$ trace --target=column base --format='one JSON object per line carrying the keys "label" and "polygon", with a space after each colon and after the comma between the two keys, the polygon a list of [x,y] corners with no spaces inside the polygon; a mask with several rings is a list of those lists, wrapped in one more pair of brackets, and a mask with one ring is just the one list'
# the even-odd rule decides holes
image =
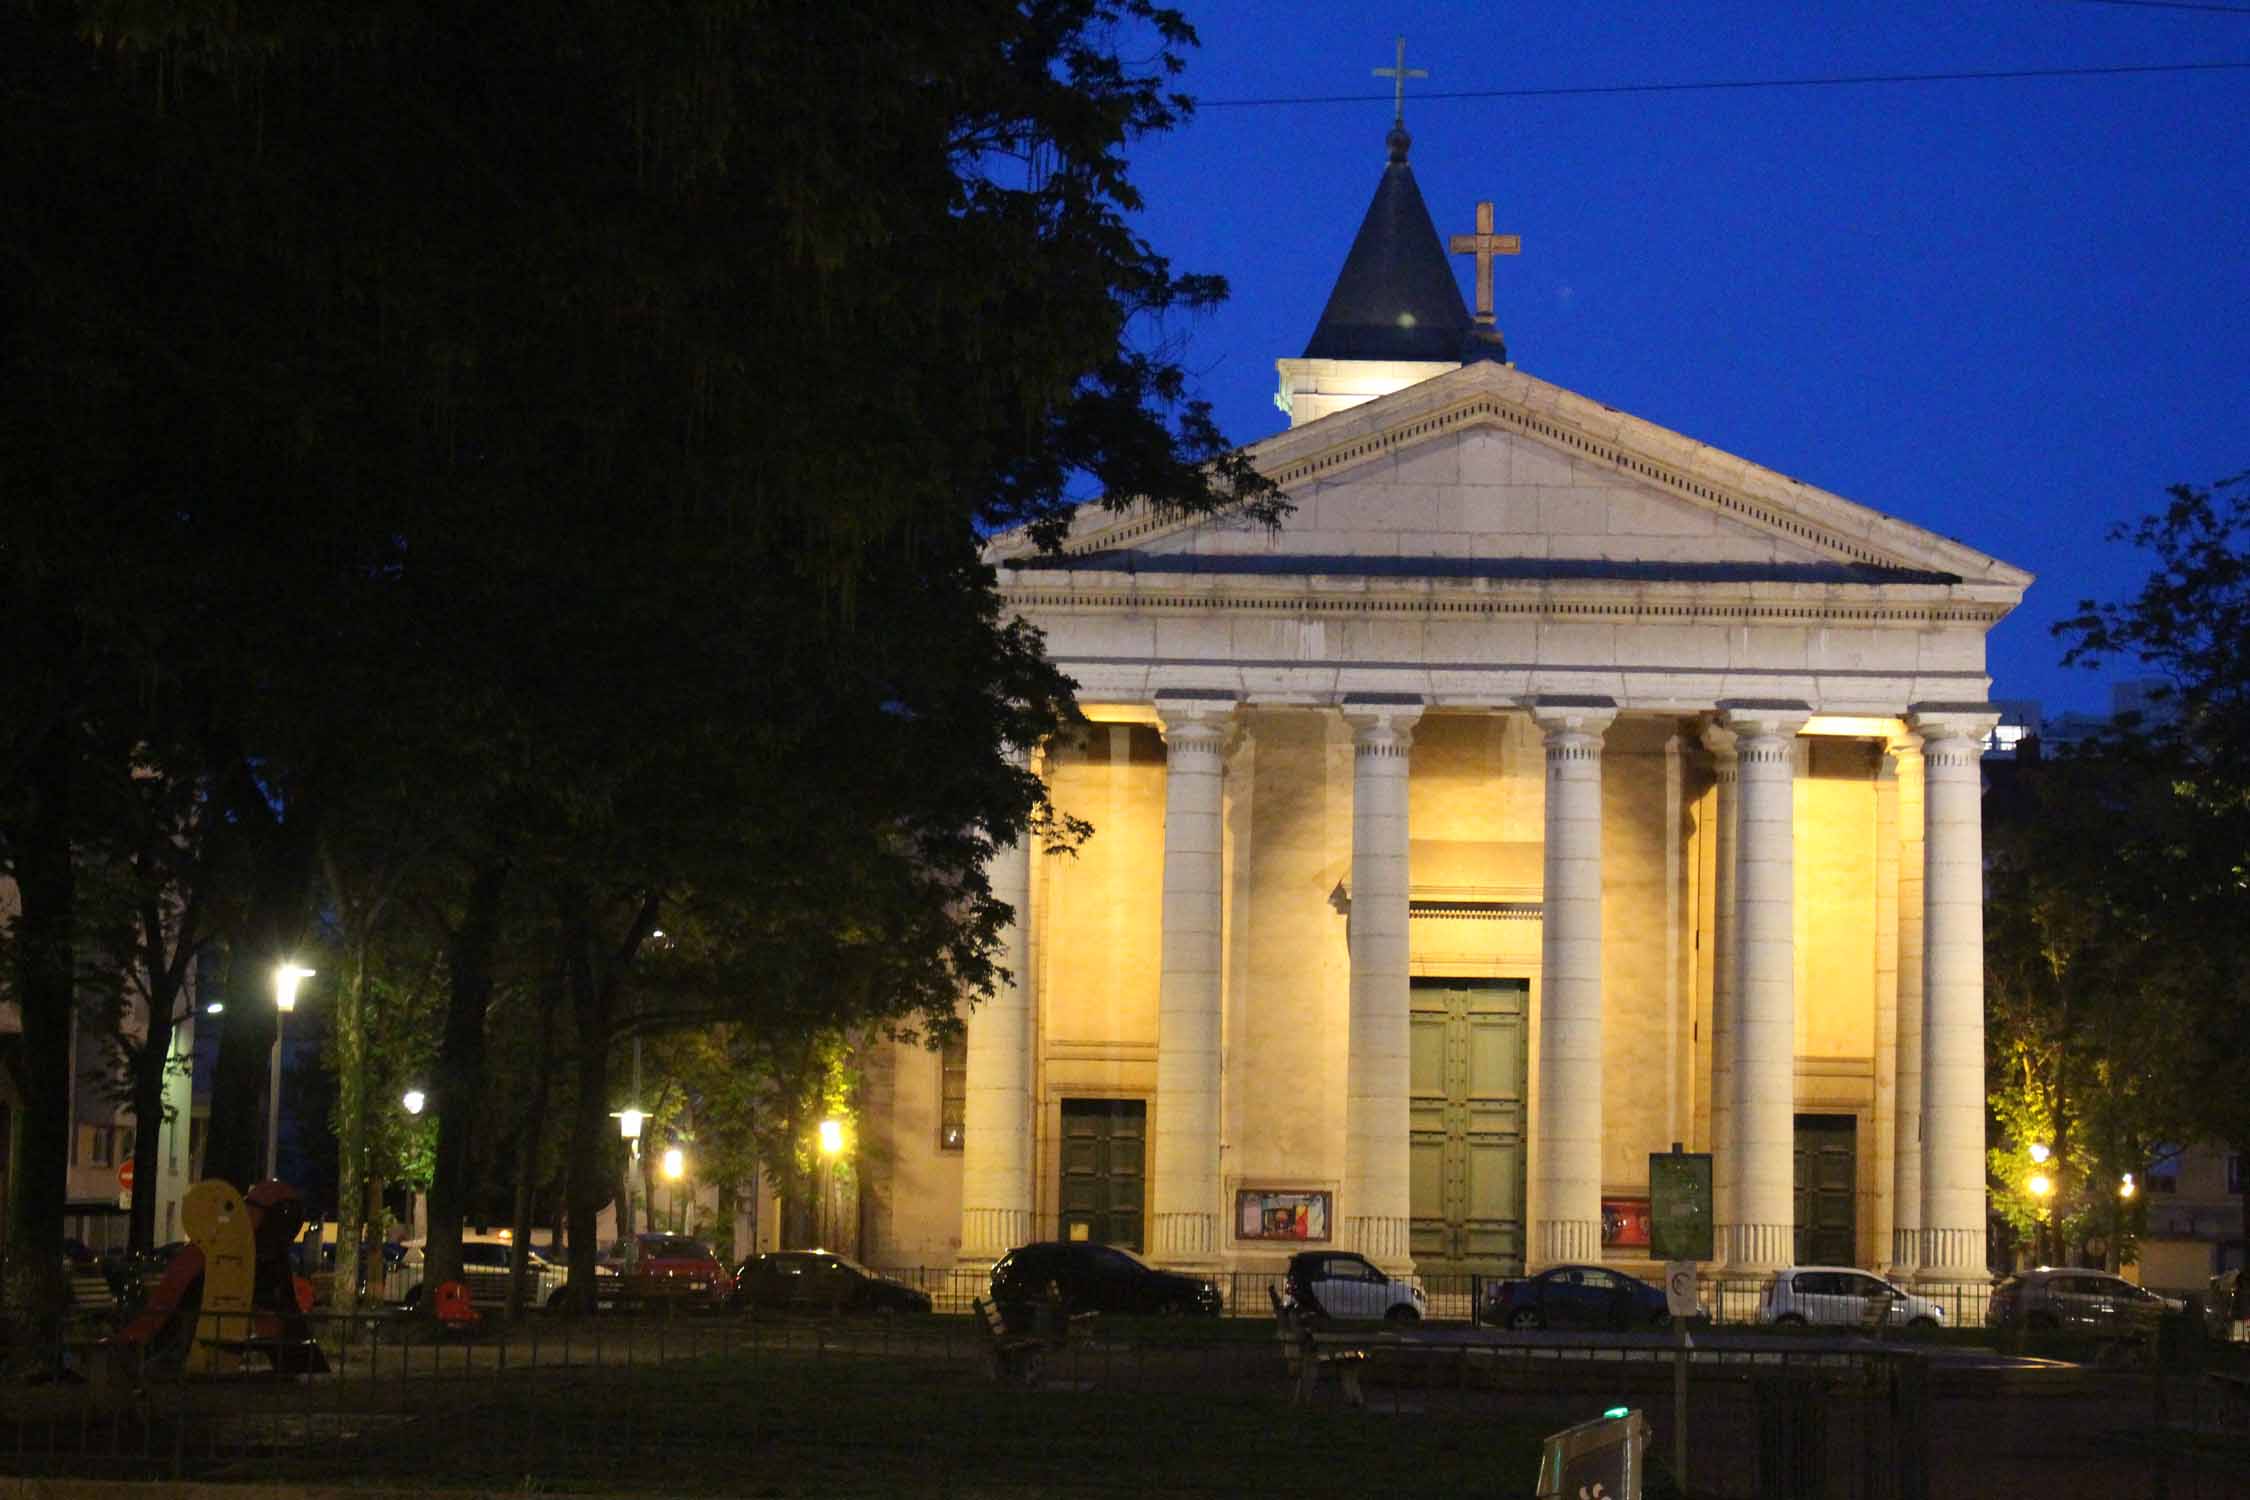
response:
{"label": "column base", "polygon": [[1354,1216],[1345,1218],[1342,1245],[1356,1250],[1390,1275],[1412,1275],[1412,1261],[1408,1220],[1402,1217],[1388,1216]]}
{"label": "column base", "polygon": [[1765,1275],[1792,1264],[1795,1259],[1795,1225],[1788,1223],[1739,1223],[1727,1227],[1730,1242],[1723,1248],[1728,1274],[1739,1276]]}
{"label": "column base", "polygon": [[957,1257],[957,1265],[988,1267],[1010,1250],[1032,1241],[1032,1215],[1027,1209],[971,1208],[963,1211],[963,1242]]}
{"label": "column base", "polygon": [[1599,1218],[1587,1219],[1553,1219],[1536,1221],[1533,1240],[1536,1253],[1529,1270],[1536,1270],[1560,1264],[1598,1263],[1602,1260],[1601,1223]]}
{"label": "column base", "polygon": [[1923,1263],[1922,1256],[1921,1231],[1917,1228],[1901,1226],[1894,1228],[1890,1250],[1889,1278],[1903,1283],[1916,1279],[1921,1273]]}
{"label": "column base", "polygon": [[1152,1259],[1165,1266],[1186,1269],[1206,1269],[1216,1265],[1218,1259],[1217,1216],[1211,1213],[1171,1212],[1153,1216],[1151,1239]]}

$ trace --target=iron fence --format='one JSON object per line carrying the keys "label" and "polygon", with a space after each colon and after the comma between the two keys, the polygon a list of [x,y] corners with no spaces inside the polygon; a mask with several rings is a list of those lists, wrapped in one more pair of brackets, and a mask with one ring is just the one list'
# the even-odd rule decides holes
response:
{"label": "iron fence", "polygon": [[[948,1316],[829,1318],[728,1314],[529,1316],[457,1336],[422,1318],[392,1312],[311,1319],[323,1369],[313,1373],[259,1345],[225,1348],[219,1369],[200,1373],[119,1350],[84,1325],[62,1340],[0,1342],[0,1473],[156,1480],[383,1481],[539,1488],[631,1484],[726,1494],[777,1465],[835,1492],[898,1490],[900,1475],[1002,1495],[1051,1482],[1041,1455],[1066,1450],[1107,1471],[1075,1476],[1072,1487],[1127,1495],[1144,1487],[1133,1466],[1209,1438],[1214,1465],[1238,1453],[1279,1464],[1371,1435],[1376,1445],[1472,1456],[1496,1427],[1551,1432],[1616,1405],[1646,1412],[1664,1466],[1673,1452],[1675,1383],[1686,1380],[1691,1493],[1702,1496],[1917,1500],[1926,1495],[2021,1493],[2199,1500],[2250,1493],[2250,1368],[2224,1349],[2197,1367],[2110,1371],[1993,1360],[1858,1339],[1794,1340],[1739,1333],[1576,1335],[1436,1327],[1334,1334],[1364,1352],[1365,1413],[1346,1411],[1333,1384],[1299,1409],[1286,1347],[1248,1322],[1095,1320],[1055,1334],[1033,1390],[1000,1383],[982,1321]],[[1299,1465],[1287,1487],[1297,1494],[1352,1494],[1356,1470]],[[1482,1494],[1529,1494],[1530,1469],[1513,1482],[1498,1474]],[[1237,1424],[1198,1439],[1212,1412]]]}

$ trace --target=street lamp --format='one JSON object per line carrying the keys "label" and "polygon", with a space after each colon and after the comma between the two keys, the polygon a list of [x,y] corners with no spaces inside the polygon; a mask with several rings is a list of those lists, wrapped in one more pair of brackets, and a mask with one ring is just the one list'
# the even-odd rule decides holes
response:
{"label": "street lamp", "polygon": [[624,1220],[619,1226],[621,1239],[629,1233],[627,1225],[636,1230],[638,1226],[633,1210],[635,1187],[639,1176],[640,1140],[646,1114],[637,1108],[630,1107],[612,1114],[619,1121],[620,1137],[627,1143],[629,1151],[629,1165]]}
{"label": "street lamp", "polygon": [[313,976],[316,971],[290,963],[285,963],[276,967],[274,974],[276,1013],[276,1032],[270,1060],[270,1094],[265,1177],[272,1179],[278,1177],[278,1133],[281,1104],[283,1031],[286,1015],[294,1009],[301,980]]}
{"label": "street lamp", "polygon": [[2028,1145],[2028,1154],[2032,1162],[2036,1164],[2043,1164],[2048,1160],[2051,1154],[2050,1148],[2046,1144],[2038,1142],[2034,1142]]}
{"label": "street lamp", "polygon": [[426,1104],[426,1095],[420,1088],[409,1088],[402,1096],[401,1102],[403,1107],[410,1116],[420,1116]]}
{"label": "street lamp", "polygon": [[818,1140],[823,1162],[820,1214],[821,1223],[815,1228],[824,1247],[828,1245],[834,1231],[833,1179],[834,1161],[843,1149],[843,1127],[840,1121],[830,1117],[819,1123]]}
{"label": "street lamp", "polygon": [[[2027,1179],[2026,1190],[2039,1202],[2039,1255],[2041,1264],[2050,1264],[2052,1259],[2048,1253],[2047,1241],[2051,1227],[2048,1206],[2048,1201],[2054,1191],[2054,1182],[2044,1172],[2036,1172]],[[2042,1153],[2043,1160],[2044,1147],[2033,1147],[2035,1151]]]}
{"label": "street lamp", "polygon": [[667,1183],[667,1193],[672,1212],[669,1216],[675,1233],[686,1233],[686,1225],[679,1192],[679,1184],[686,1170],[686,1158],[683,1150],[676,1145],[665,1150],[660,1160],[660,1169]]}
{"label": "street lamp", "polygon": [[2122,1199],[2129,1200],[2134,1197],[2137,1190],[2134,1174],[2128,1172],[2123,1174],[2118,1191],[2118,1196]]}

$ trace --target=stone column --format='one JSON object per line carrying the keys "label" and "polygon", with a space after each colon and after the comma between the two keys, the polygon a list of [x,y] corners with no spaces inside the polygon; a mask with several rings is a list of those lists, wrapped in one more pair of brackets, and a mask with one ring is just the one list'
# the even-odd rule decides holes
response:
{"label": "stone column", "polygon": [[1602,737],[1617,711],[1609,698],[1535,698],[1532,713],[1544,735],[1546,755],[1540,1077],[1533,1120],[1538,1202],[1532,1252],[1532,1267],[1601,1259],[1603,1011]]}
{"label": "stone column", "polygon": [[1410,1080],[1408,767],[1412,728],[1421,713],[1420,700],[1347,699],[1343,711],[1355,734],[1349,935],[1350,1003],[1344,1175],[1342,1186],[1343,1245],[1357,1250],[1394,1275],[1410,1272]]}
{"label": "stone column", "polygon": [[1222,760],[1233,707],[1232,698],[1179,696],[1160,698],[1157,705],[1167,750],[1152,1235],[1149,1242],[1155,1260],[1187,1267],[1213,1263],[1219,1251],[1222,1003]]}
{"label": "stone column", "polygon": [[1922,1277],[1927,1280],[1982,1282],[1987,1279],[1981,801],[1981,757],[1984,740],[1998,717],[1981,705],[1918,705],[1911,720],[1924,741],[1926,839],[1922,1087]]}
{"label": "stone column", "polygon": [[1925,782],[1922,740],[1908,733],[1893,742],[1889,751],[1897,767],[1898,876],[1897,997],[1891,1270],[1896,1277],[1913,1277],[1921,1265],[1923,1115]]}
{"label": "stone column", "polygon": [[1794,737],[1810,714],[1806,704],[1789,702],[1742,702],[1721,705],[1738,739],[1740,802],[1735,901],[1740,941],[1734,1063],[1736,1076],[1734,1222],[1727,1258],[1731,1269],[1746,1271],[1776,1268],[1794,1260],[1795,955],[1794,950]]}
{"label": "stone column", "polygon": [[1899,853],[1897,758],[1884,747],[1873,774],[1875,809],[1875,936],[1874,951],[1875,1009],[1872,1115],[1873,1153],[1877,1168],[1877,1184],[1860,1239],[1871,1248],[1871,1265],[1888,1265],[1894,1245],[1893,1192],[1886,1190],[1894,1174],[1897,1149],[1896,1110],[1898,986],[1897,982]]}
{"label": "stone column", "polygon": [[1736,906],[1739,809],[1737,735],[1716,724],[1707,726],[1702,739],[1714,757],[1716,782],[1714,794],[1715,842],[1713,901],[1713,971],[1710,1028],[1712,1054],[1709,1114],[1714,1196],[1714,1249],[1723,1265],[1732,1232],[1735,1172],[1733,1119],[1735,1095],[1734,1032],[1738,1002],[1738,924]]}
{"label": "stone column", "polygon": [[[1016,914],[1006,933],[1001,961],[1007,973],[991,997],[972,1009],[967,1024],[964,1116],[961,1262],[988,1266],[1009,1249],[1033,1240],[1033,1082],[1035,1009],[1030,961],[1030,833],[994,854],[987,871],[995,898],[1008,904]],[[1018,751],[1018,766],[1029,766],[1028,756]]]}

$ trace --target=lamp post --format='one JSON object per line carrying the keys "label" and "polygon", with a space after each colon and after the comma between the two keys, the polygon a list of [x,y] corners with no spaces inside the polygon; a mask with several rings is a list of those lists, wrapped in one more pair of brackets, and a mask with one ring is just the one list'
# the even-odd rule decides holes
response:
{"label": "lamp post", "polygon": [[2054,1181],[2043,1172],[2036,1172],[2026,1181],[2026,1188],[2040,1204],[2039,1227],[2039,1246],[2037,1251],[2041,1264],[2052,1264],[2047,1252],[2047,1242],[2050,1237],[2051,1225],[2051,1213],[2049,1202],[2054,1191]]}
{"label": "lamp post", "polygon": [[684,1234],[686,1230],[679,1194],[679,1184],[686,1170],[685,1152],[677,1145],[666,1148],[660,1162],[661,1171],[667,1183],[667,1191],[670,1198],[675,1232]]}
{"label": "lamp post", "polygon": [[647,1116],[636,1107],[630,1107],[612,1114],[618,1120],[621,1138],[627,1143],[629,1151],[629,1165],[625,1211],[619,1227],[620,1239],[626,1239],[640,1227],[633,1211],[634,1192],[639,1174],[639,1156],[642,1128]]}
{"label": "lamp post", "polygon": [[302,980],[313,976],[316,971],[285,962],[274,970],[276,1014],[276,1032],[270,1060],[270,1091],[265,1174],[269,1180],[278,1177],[278,1135],[281,1106],[283,1034],[286,1016],[294,1009],[299,985]]}
{"label": "lamp post", "polygon": [[822,1120],[818,1128],[818,1138],[822,1159],[822,1181],[816,1237],[820,1239],[823,1248],[828,1248],[833,1229],[833,1165],[843,1146],[843,1129],[840,1121],[831,1118]]}

